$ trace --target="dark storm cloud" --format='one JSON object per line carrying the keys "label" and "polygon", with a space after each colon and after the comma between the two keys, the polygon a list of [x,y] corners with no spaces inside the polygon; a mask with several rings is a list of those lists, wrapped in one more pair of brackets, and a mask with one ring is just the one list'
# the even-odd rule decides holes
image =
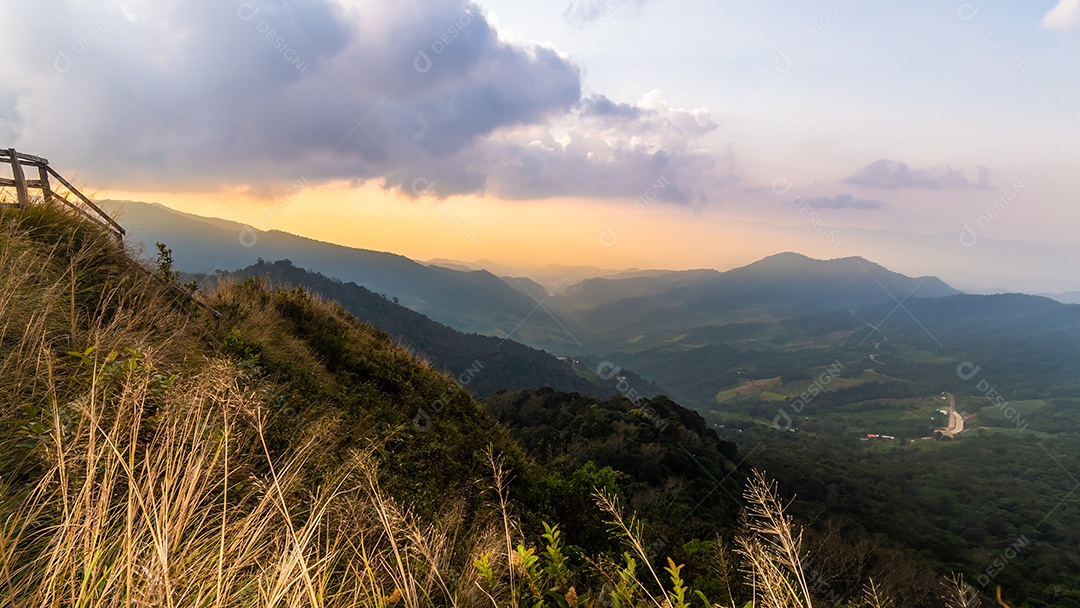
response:
{"label": "dark storm cloud", "polygon": [[886,207],[885,203],[879,200],[867,199],[858,199],[850,194],[843,193],[832,197],[828,197],[824,196],[806,199],[806,201],[812,208],[818,208],[869,210],[882,209]]}
{"label": "dark storm cloud", "polygon": [[898,189],[917,188],[937,190],[989,189],[989,170],[984,167],[977,168],[977,179],[970,179],[963,170],[952,168],[946,165],[940,165],[925,169],[914,169],[905,163],[893,160],[879,159],[861,169],[844,181],[849,184],[882,189]]}
{"label": "dark storm cloud", "polygon": [[[410,0],[371,2],[362,10],[347,8],[329,0],[249,1],[194,0],[97,2],[61,0],[47,4],[0,5],[0,21],[6,25],[0,48],[10,60],[0,64],[0,101],[16,146],[83,170],[99,187],[197,189],[243,184],[262,190],[303,177],[311,183],[329,179],[376,180],[415,195],[415,182],[440,195],[485,191],[546,196],[581,194],[614,195],[637,188],[635,181],[668,172],[681,180],[669,190],[673,200],[698,200],[711,188],[715,161],[692,147],[693,139],[715,128],[706,113],[668,108],[655,93],[645,105],[617,104],[600,95],[582,99],[580,67],[551,48],[502,41],[477,5],[461,0]],[[570,129],[568,144],[538,149],[535,142],[551,140],[553,123]]]}

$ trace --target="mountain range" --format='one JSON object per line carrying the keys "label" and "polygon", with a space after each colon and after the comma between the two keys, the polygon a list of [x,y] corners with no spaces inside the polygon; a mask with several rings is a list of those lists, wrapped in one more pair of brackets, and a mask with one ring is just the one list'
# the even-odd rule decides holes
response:
{"label": "mountain range", "polygon": [[195,274],[211,274],[219,270],[236,270],[256,263],[261,259],[274,260],[289,259],[296,265],[348,282],[354,282],[374,292],[398,299],[401,304],[456,329],[504,338],[512,336],[529,344],[567,349],[575,344],[573,338],[524,291],[512,287],[490,272],[452,269],[421,264],[400,255],[336,245],[278,231],[257,231],[238,223],[181,213],[161,205],[126,201],[105,201],[102,206],[116,214],[128,231],[129,240],[142,243],[151,251],[155,242],[165,242],[172,248],[177,270]]}
{"label": "mountain range", "polygon": [[857,257],[821,261],[791,252],[769,257],[744,267],[723,272],[712,270],[673,272],[644,277],[613,279],[591,279],[573,286],[552,299],[552,308],[592,334],[638,341],[643,333],[739,321],[775,319],[832,310],[852,309],[867,305],[910,298],[941,297],[961,293],[934,277],[910,278]]}
{"label": "mountain range", "polygon": [[[1046,346],[1073,332],[1077,307],[1041,297],[1016,295],[968,296],[934,276],[910,277],[858,256],[819,261],[797,253],[781,253],[733,270],[641,271],[619,272],[587,267],[580,270],[583,280],[574,281],[575,268],[553,266],[533,279],[496,274],[439,260],[452,266],[426,265],[395,254],[345,247],[277,231],[261,232],[234,223],[175,212],[160,205],[114,202],[132,239],[149,245],[161,239],[173,247],[177,269],[197,273],[242,270],[241,275],[271,274],[275,280],[306,287],[342,302],[353,314],[386,330],[451,373],[479,358],[502,362],[502,369],[473,387],[484,394],[499,388],[549,386],[562,390],[612,394],[597,376],[598,369],[624,391],[656,395],[657,385],[684,403],[704,410],[714,407],[714,397],[754,374],[810,374],[813,367],[838,360],[861,366],[876,349],[893,347],[898,371],[917,350],[936,353],[938,363],[908,366],[913,379],[921,374],[947,382],[956,375],[948,370],[965,357],[1000,362],[1002,376],[1011,377],[1001,344],[1014,344],[1033,356],[1028,361],[1046,362],[1039,352],[1067,352]],[[1041,372],[1022,365],[1038,378],[1070,383],[1061,365],[1049,365]],[[565,271],[556,291],[550,281]],[[288,259],[287,265],[260,262]]]}

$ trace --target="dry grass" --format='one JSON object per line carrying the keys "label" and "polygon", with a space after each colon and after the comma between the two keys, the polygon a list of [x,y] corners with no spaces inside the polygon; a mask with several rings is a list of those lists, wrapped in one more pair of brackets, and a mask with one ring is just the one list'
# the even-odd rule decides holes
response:
{"label": "dry grass", "polygon": [[755,472],[755,477],[747,488],[746,531],[738,539],[738,551],[744,558],[756,590],[760,592],[758,599],[759,605],[769,608],[785,608],[793,606],[813,608],[809,584],[803,567],[802,534],[795,526],[791,517],[785,513],[785,507],[779,498],[775,483],[769,483],[761,472]]}
{"label": "dry grass", "polygon": [[262,437],[266,412],[239,389],[234,368],[225,361],[207,361],[203,372],[167,388],[160,397],[155,371],[145,358],[118,377],[100,360],[92,362],[86,395],[73,402],[53,402],[51,410],[53,425],[37,447],[44,470],[17,498],[5,492],[0,533],[0,602],[13,606],[383,606],[394,600],[406,606],[432,605],[437,597],[454,606],[456,592],[439,568],[449,563],[447,531],[453,531],[453,513],[437,525],[423,525],[380,490],[370,454],[356,452],[344,466],[312,488],[306,464],[320,447],[321,424],[313,425],[287,455],[271,457]]}

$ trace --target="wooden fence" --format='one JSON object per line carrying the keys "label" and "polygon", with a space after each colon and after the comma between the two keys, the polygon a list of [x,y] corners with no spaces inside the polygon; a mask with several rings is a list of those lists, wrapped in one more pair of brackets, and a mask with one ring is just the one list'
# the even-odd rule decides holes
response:
{"label": "wooden fence", "polygon": [[[15,203],[6,203],[0,200],[0,207],[16,207],[25,209],[36,201],[31,196],[30,190],[39,190],[42,203],[55,201],[65,204],[87,218],[105,227],[122,240],[126,234],[125,229],[110,216],[53,169],[45,158],[17,152],[14,148],[4,150],[0,149],[0,166],[6,163],[11,167],[12,179],[0,177],[0,188],[14,188],[16,194]],[[216,321],[220,321],[220,313],[170,281],[169,286],[184,299],[211,313]],[[50,178],[55,179],[58,185],[63,187],[75,200],[71,201],[64,191],[59,191],[53,187]],[[140,265],[135,266],[140,270],[158,280],[164,280],[161,276],[150,271]],[[26,169],[36,170],[37,179],[28,179]]]}
{"label": "wooden fence", "polygon": [[[11,167],[12,179],[0,177],[0,187],[15,188],[15,203],[4,203],[0,202],[0,206],[16,206],[22,208],[28,208],[35,200],[31,196],[31,190],[39,191],[42,202],[58,201],[70,207],[89,219],[105,227],[122,239],[127,234],[123,227],[51,167],[47,159],[19,152],[13,149],[0,150],[0,164],[7,164]],[[50,178],[55,179],[58,186],[63,187],[74,199],[73,201],[61,191],[54,189]],[[36,179],[28,179],[27,172],[32,175],[36,173]]]}

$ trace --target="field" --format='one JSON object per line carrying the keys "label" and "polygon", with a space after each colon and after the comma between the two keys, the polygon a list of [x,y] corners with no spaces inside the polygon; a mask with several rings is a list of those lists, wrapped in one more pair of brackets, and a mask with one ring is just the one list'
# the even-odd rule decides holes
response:
{"label": "field", "polygon": [[[816,383],[812,380],[801,380],[784,383],[781,376],[770,378],[749,380],[734,388],[727,389],[717,393],[714,399],[716,403],[726,403],[735,401],[741,398],[754,397],[761,401],[773,402],[796,398],[810,390]],[[849,378],[843,377],[831,377],[827,384],[820,383],[819,390],[823,392],[835,391],[861,385],[868,380],[862,377]]]}

